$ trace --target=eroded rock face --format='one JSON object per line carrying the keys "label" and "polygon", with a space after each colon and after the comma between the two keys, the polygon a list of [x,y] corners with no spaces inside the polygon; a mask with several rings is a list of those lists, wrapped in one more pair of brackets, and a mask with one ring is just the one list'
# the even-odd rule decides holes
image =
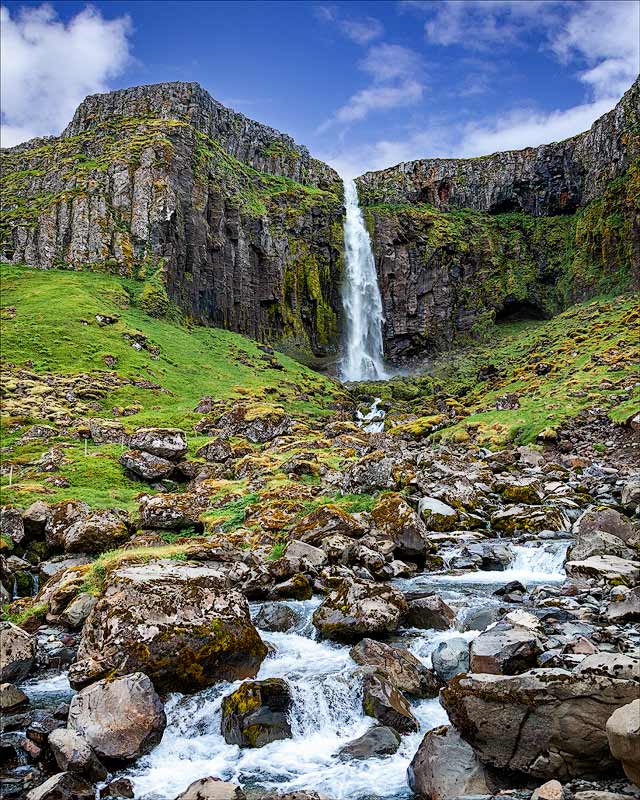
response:
{"label": "eroded rock face", "polygon": [[236,744],[242,747],[261,747],[273,741],[291,737],[291,728],[288,717],[291,700],[288,684],[282,678],[273,678],[260,681],[246,681],[237,689],[222,700],[222,720],[221,727],[223,736],[228,744]]}
{"label": "eroded rock face", "polygon": [[361,581],[345,581],[327,596],[313,614],[313,624],[325,638],[347,641],[353,641],[368,635],[375,636],[383,636],[393,632],[398,628],[407,609],[406,601],[401,593],[387,585]]}
{"label": "eroded rock face", "polygon": [[111,680],[102,680],[83,689],[73,697],[69,708],[68,727],[80,734],[100,759],[122,762],[132,761],[158,744],[166,726],[166,717],[162,703],[148,677],[140,672]]}
{"label": "eroded rock face", "polygon": [[36,653],[36,641],[31,635],[18,626],[7,621],[0,623],[0,682],[17,683],[23,680],[29,673],[33,665]]}
{"label": "eroded rock face", "polygon": [[535,777],[565,779],[594,777],[615,765],[608,746],[605,727],[611,713],[638,697],[640,688],[636,682],[600,676],[576,675],[561,669],[538,669],[515,676],[502,676],[471,673],[454,679],[442,690],[441,701],[456,728],[484,762],[500,769],[513,769]]}
{"label": "eroded rock face", "polygon": [[120,675],[144,670],[159,691],[196,691],[220,680],[234,680],[255,676],[267,650],[251,621],[247,601],[241,593],[227,586],[224,570],[170,561],[161,561],[143,565],[128,566],[114,572],[101,599],[95,606],[85,624],[77,660],[70,670],[70,680],[75,687],[113,671]]}
{"label": "eroded rock face", "polygon": [[449,800],[467,795],[483,795],[492,793],[487,780],[486,770],[472,749],[460,736],[452,726],[441,726],[430,731],[426,734],[412,760],[407,772],[409,785],[419,798],[430,798],[430,800]]}

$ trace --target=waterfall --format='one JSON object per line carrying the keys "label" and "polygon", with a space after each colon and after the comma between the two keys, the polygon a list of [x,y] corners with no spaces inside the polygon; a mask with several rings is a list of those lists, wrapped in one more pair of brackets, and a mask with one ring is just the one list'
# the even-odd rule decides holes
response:
{"label": "waterfall", "polygon": [[382,302],[380,294],[371,243],[359,204],[357,190],[354,180],[344,180],[346,214],[344,228],[346,271],[346,278],[343,288],[343,302],[346,324],[345,350],[341,365],[342,378],[347,381],[378,380],[387,378],[383,360],[382,322]]}

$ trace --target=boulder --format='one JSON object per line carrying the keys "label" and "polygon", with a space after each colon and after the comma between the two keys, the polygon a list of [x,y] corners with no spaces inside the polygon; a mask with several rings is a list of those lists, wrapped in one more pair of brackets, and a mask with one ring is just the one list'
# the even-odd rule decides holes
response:
{"label": "boulder", "polygon": [[59,619],[61,623],[73,630],[81,628],[97,601],[94,596],[86,592],[83,592],[78,595],[66,606]]}
{"label": "boulder", "polygon": [[19,683],[28,675],[34,663],[36,652],[36,639],[18,626],[10,622],[6,621],[0,623],[0,682]]}
{"label": "boulder", "polygon": [[292,732],[288,717],[291,701],[288,683],[279,677],[258,681],[246,681],[237,689],[229,695],[223,698],[221,731],[227,744],[236,744],[242,747],[261,747],[271,742],[292,737]]}
{"label": "boulder", "polygon": [[302,573],[296,573],[291,578],[276,585],[273,589],[271,593],[274,598],[289,598],[299,600],[309,600],[313,595],[313,587],[311,582],[307,576]]}
{"label": "boulder", "polygon": [[299,621],[299,615],[290,607],[284,603],[272,602],[262,604],[254,619],[254,624],[260,629],[272,632],[285,632],[295,627]]}
{"label": "boulder", "polygon": [[508,568],[514,558],[514,554],[509,545],[498,542],[487,542],[483,543],[472,544],[462,550],[462,557],[471,557],[478,565],[479,569],[491,571],[502,571]]}
{"label": "boulder", "polygon": [[629,591],[620,599],[612,600],[608,605],[606,612],[607,619],[613,622],[625,622],[640,621],[640,587],[635,587]]}
{"label": "boulder", "polygon": [[61,772],[53,776],[37,787],[31,790],[26,796],[26,800],[95,800],[95,787],[78,774],[71,772]]}
{"label": "boulder", "polygon": [[559,781],[552,779],[539,786],[532,794],[531,800],[563,800],[564,794],[562,785]]}
{"label": "boulder", "polygon": [[638,698],[639,688],[635,682],[600,676],[577,675],[562,669],[537,669],[515,676],[505,676],[472,673],[454,678],[440,693],[441,702],[455,726],[483,762],[502,770],[516,770],[535,777],[565,780],[573,778],[595,778],[615,765],[609,750],[605,727],[612,712]]}
{"label": "boulder", "polygon": [[580,534],[575,544],[570,547],[567,553],[567,560],[574,561],[582,561],[592,556],[607,555],[613,555],[621,558],[633,560],[636,556],[634,550],[629,547],[618,537],[608,533],[596,530]]}
{"label": "boulder", "polygon": [[319,568],[323,566],[327,563],[327,555],[324,550],[311,544],[294,539],[288,543],[286,554],[289,559],[305,559],[309,564],[315,568]]}
{"label": "boulder", "polygon": [[67,728],[57,728],[50,733],[48,739],[49,747],[60,770],[82,774],[91,781],[104,781],[109,773],[99,760],[86,740],[78,731]]}
{"label": "boulder", "polygon": [[622,488],[621,497],[622,506],[628,511],[632,513],[637,511],[640,507],[640,474],[630,477]]}
{"label": "boulder", "polygon": [[305,543],[317,546],[328,536],[338,534],[354,539],[362,537],[366,532],[364,526],[351,515],[336,506],[329,504],[320,507],[301,519],[293,528],[291,532],[291,538],[300,540]]}
{"label": "boulder", "polygon": [[640,659],[635,658],[619,653],[598,652],[587,656],[572,670],[576,673],[582,674],[605,675],[611,677],[631,680],[640,679]]}
{"label": "boulder", "polygon": [[194,493],[185,492],[183,493],[165,493],[157,495],[143,497],[139,507],[142,527],[151,529],[170,530],[180,529],[198,524],[202,513],[207,509],[209,504],[207,498]]}
{"label": "boulder", "polygon": [[631,546],[640,544],[640,532],[627,517],[612,508],[599,508],[585,512],[576,523],[576,532],[579,537],[595,531],[599,531],[610,534],[619,538],[626,544]]}
{"label": "boulder", "polygon": [[432,663],[434,671],[441,680],[446,682],[455,676],[469,671],[469,662],[470,658],[469,649],[469,644],[466,639],[459,637],[454,637],[440,643],[432,653]]}
{"label": "boulder", "polygon": [[212,776],[199,779],[190,784],[188,788],[175,799],[177,800],[245,800],[245,794],[237,784],[224,781],[219,778]]}
{"label": "boulder", "polygon": [[612,583],[623,583],[630,586],[635,586],[640,580],[640,561],[629,560],[610,555],[594,556],[581,561],[569,561],[565,563],[565,570],[568,576],[574,578],[591,578]]}
{"label": "boulder", "polygon": [[117,509],[91,509],[87,504],[77,501],[63,501],[50,507],[45,529],[46,540],[49,547],[53,549],[61,549],[68,553],[95,553],[118,548],[129,539],[129,518],[127,512]]}
{"label": "boulder", "polygon": [[107,785],[100,789],[100,798],[108,797],[121,798],[134,798],[135,794],[132,782],[126,778],[120,777],[110,781]]}
{"label": "boulder", "polygon": [[161,740],[166,724],[166,717],[162,703],[147,675],[137,672],[121,678],[99,681],[79,691],[71,700],[67,726],[81,735],[99,758],[106,761],[125,762],[132,761],[153,748]]}
{"label": "boulder", "polygon": [[380,725],[376,725],[359,738],[350,742],[339,751],[339,757],[343,760],[359,760],[371,758],[378,758],[395,753],[398,749],[400,744],[400,737],[394,729]]}
{"label": "boulder", "polygon": [[140,450],[131,449],[122,453],[119,459],[119,463],[127,470],[137,477],[150,482],[154,482],[171,477],[175,469],[175,464],[168,460],[153,454]]}
{"label": "boulder", "polygon": [[407,772],[409,785],[418,798],[433,800],[450,800],[467,795],[483,795],[492,794],[487,778],[486,770],[472,749],[452,726],[446,725],[430,730],[425,736],[412,760]]}
{"label": "boulder", "polygon": [[2,683],[0,686],[0,710],[3,714],[11,714],[21,709],[29,704],[29,700],[27,695],[22,690],[11,683]]}
{"label": "boulder", "polygon": [[534,477],[512,477],[499,481],[496,486],[497,491],[508,501],[512,503],[534,505],[541,504],[543,497],[543,491],[539,480]]}
{"label": "boulder", "polygon": [[523,628],[510,626],[500,622],[496,626],[482,633],[470,643],[470,672],[485,673],[500,675],[514,675],[524,672],[537,665],[538,656],[542,653],[542,648],[538,639],[534,634]]}
{"label": "boulder", "polygon": [[233,457],[233,450],[231,444],[225,439],[221,438],[217,438],[210,441],[201,447],[196,452],[196,456],[212,463],[221,463]]}
{"label": "boulder", "polygon": [[407,626],[423,629],[445,630],[451,627],[456,615],[452,608],[440,597],[436,593],[425,597],[414,598],[408,599],[408,611],[405,620]]}
{"label": "boulder", "polygon": [[640,699],[636,699],[631,702],[615,710],[606,723],[606,733],[611,753],[615,758],[621,762],[625,774],[636,786],[640,786]]}
{"label": "boulder", "polygon": [[458,513],[454,508],[435,498],[431,497],[423,497],[419,502],[418,511],[429,530],[437,531],[441,532],[455,530],[458,523]]}
{"label": "boulder", "polygon": [[371,519],[376,528],[383,532],[394,544],[395,553],[401,558],[413,559],[423,561],[426,554],[435,552],[435,547],[429,539],[426,525],[401,495],[392,494],[384,497],[375,505],[371,512]]}
{"label": "boulder", "polygon": [[365,671],[363,679],[363,709],[365,714],[375,718],[383,725],[391,728],[401,734],[416,732],[419,728],[419,723],[412,713],[410,706],[405,697],[393,686],[384,673],[374,669]]}
{"label": "boulder", "polygon": [[538,533],[544,530],[559,531],[569,530],[569,520],[565,512],[556,507],[519,504],[510,506],[495,513],[491,518],[492,529],[511,535],[517,533]]}
{"label": "boulder", "polygon": [[366,638],[350,649],[351,658],[359,665],[377,667],[386,675],[393,686],[401,691],[421,698],[436,696],[440,687],[440,683],[433,671],[426,667],[409,651],[402,647],[392,646]]}
{"label": "boulder", "polygon": [[129,445],[132,450],[139,450],[170,461],[178,461],[186,454],[188,448],[185,434],[182,430],[166,428],[140,428],[130,437]]}
{"label": "boulder", "polygon": [[241,435],[250,441],[256,443],[270,441],[289,432],[293,421],[280,406],[265,405],[237,405],[218,419],[218,426],[226,437]]}
{"label": "boulder", "polygon": [[13,545],[20,544],[25,537],[25,528],[22,514],[19,509],[11,508],[2,508],[0,511],[0,533],[5,539],[10,540]]}
{"label": "boulder", "polygon": [[247,601],[239,591],[229,588],[224,569],[167,560],[121,567],[111,574],[103,596],[93,609],[84,626],[76,663],[71,668],[69,677],[74,688],[108,674],[125,675],[132,672],[145,672],[160,691],[193,692],[222,680],[231,681],[255,676],[267,650],[251,621]]}
{"label": "boulder", "polygon": [[347,468],[344,475],[343,485],[344,491],[352,491],[356,493],[372,493],[378,490],[395,488],[396,482],[393,474],[394,470],[394,460],[386,455],[383,450],[377,450],[364,456]]}
{"label": "boulder", "polygon": [[399,627],[407,609],[407,604],[402,593],[387,585],[358,580],[356,581],[344,580],[328,594],[313,615],[313,623],[323,637],[342,641],[356,640],[365,636],[383,636],[393,632]]}

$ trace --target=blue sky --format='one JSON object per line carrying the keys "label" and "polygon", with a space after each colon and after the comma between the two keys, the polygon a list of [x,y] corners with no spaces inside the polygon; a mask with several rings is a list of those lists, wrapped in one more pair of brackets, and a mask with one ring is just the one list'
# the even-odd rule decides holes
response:
{"label": "blue sky", "polygon": [[463,0],[379,2],[187,2],[110,1],[106,2],[4,3],[2,14],[2,137],[5,147],[35,136],[60,132],[85,94],[126,86],[172,80],[197,80],[221,102],[286,132],[347,174],[356,174],[413,158],[433,156],[470,156],[561,139],[585,129],[616,102],[639,72],[640,4],[637,0]]}

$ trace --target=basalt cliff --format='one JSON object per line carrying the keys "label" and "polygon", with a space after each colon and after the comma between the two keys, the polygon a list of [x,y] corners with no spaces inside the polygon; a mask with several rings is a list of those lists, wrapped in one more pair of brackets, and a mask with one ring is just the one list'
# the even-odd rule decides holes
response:
{"label": "basalt cliff", "polygon": [[[220,326],[305,353],[324,355],[337,351],[341,326],[341,304],[343,196],[339,175],[287,136],[222,106],[197,84],[180,82],[138,87],[86,98],[61,136],[34,140],[3,152],[2,259],[47,268],[90,268],[144,279],[147,309],[160,317],[171,302],[196,322]],[[385,349],[391,359],[446,348],[461,339],[480,335],[498,319],[516,313],[545,317],[593,294],[623,290],[640,284],[640,175],[639,156],[640,84],[637,80],[615,108],[593,124],[591,130],[562,142],[471,159],[424,159],[364,175],[356,181],[373,241],[385,315]]]}

